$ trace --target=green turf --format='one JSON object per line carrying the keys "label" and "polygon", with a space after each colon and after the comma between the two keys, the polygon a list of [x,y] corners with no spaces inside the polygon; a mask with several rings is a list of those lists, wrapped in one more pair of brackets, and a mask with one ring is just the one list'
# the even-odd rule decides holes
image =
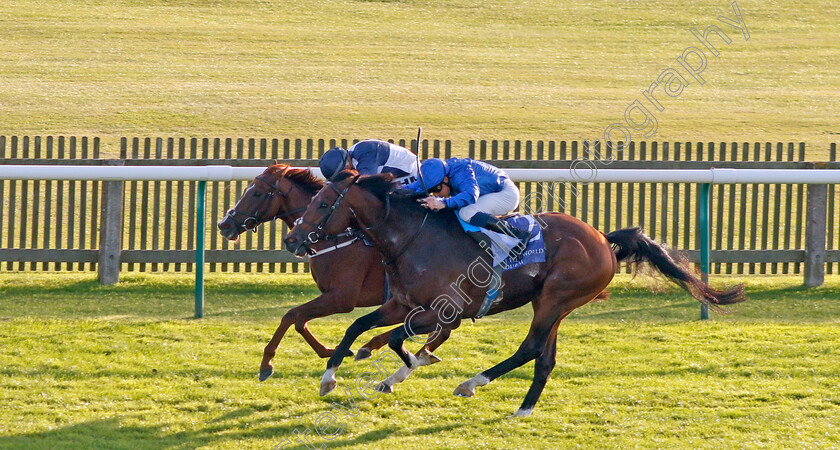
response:
{"label": "green turf", "polygon": [[[613,285],[611,300],[581,307],[560,327],[558,365],[532,418],[506,419],[519,406],[530,382],[534,364],[528,364],[478,390],[474,399],[452,397],[452,391],[460,382],[510,355],[524,336],[531,315],[529,307],[463,325],[438,353],[445,361],[419,370],[392,395],[366,399],[353,390],[354,380],[375,369],[371,362],[346,362],[339,373],[339,389],[322,399],[316,390],[324,365],[293,331],[283,341],[275,359],[276,375],[262,384],[255,377],[263,346],[287,308],[315,295],[306,275],[210,274],[207,285],[207,319],[192,320],[192,280],[188,275],[128,274],[118,286],[101,287],[90,274],[0,274],[0,448],[269,448],[308,429],[314,434],[318,418],[334,414],[338,422],[321,431],[338,433],[332,440],[312,436],[313,444],[329,447],[362,446],[369,448],[565,448],[579,446],[590,448],[826,448],[840,445],[836,425],[840,416],[840,374],[834,353],[840,342],[840,278],[830,276],[823,288],[803,290],[799,277],[714,278],[716,286],[746,280],[750,301],[706,322],[698,321],[699,306],[682,293],[648,278],[620,276]],[[312,333],[333,346],[350,322],[364,311],[312,322]],[[349,403],[344,388],[349,388],[357,411]]]}
{"label": "green turf", "polygon": [[709,57],[704,86],[693,81],[679,97],[661,100],[666,111],[658,112],[659,132],[652,139],[687,141],[805,141],[810,159],[826,159],[828,144],[837,140],[836,118],[840,113],[840,38],[838,5],[820,0],[739,3],[751,37],[747,42],[738,30],[715,20],[721,15],[734,18],[729,1],[715,0],[565,2],[508,0],[481,3],[465,0],[431,1],[176,1],[9,0],[0,4],[0,71],[1,135],[65,134],[102,136],[105,154],[115,154],[118,136],[151,136],[337,138],[411,138],[418,125],[424,126],[428,138],[454,140],[456,152],[465,152],[468,139],[595,139],[610,124],[623,119],[625,109],[668,67],[680,67],[675,58],[688,46],[700,45],[688,30],[718,24],[733,40],[728,46],[715,39],[721,56]]}

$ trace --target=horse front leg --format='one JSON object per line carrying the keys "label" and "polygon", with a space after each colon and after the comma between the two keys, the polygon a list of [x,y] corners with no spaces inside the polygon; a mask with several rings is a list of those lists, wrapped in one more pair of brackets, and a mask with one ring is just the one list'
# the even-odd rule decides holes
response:
{"label": "horse front leg", "polygon": [[[374,389],[384,393],[392,393],[394,385],[403,382],[418,367],[435,363],[441,360],[429,351],[429,347],[436,348],[448,338],[452,329],[459,325],[459,320],[452,324],[446,324],[445,328],[439,323],[438,312],[430,309],[411,318],[411,322],[409,326],[404,325],[391,331],[390,348],[400,356],[405,365],[377,385]],[[404,341],[410,337],[428,333],[433,333],[424,344],[423,348],[415,355],[407,352],[403,345]]]}
{"label": "horse front leg", "polygon": [[[306,325],[308,321],[338,313],[344,313],[352,311],[353,305],[347,303],[344,297],[332,292],[327,292],[303,304],[289,310],[283,317],[271,340],[266,346],[260,368],[260,381],[264,381],[273,374],[273,367],[271,361],[275,355],[280,342],[291,325],[295,325],[296,329],[315,352],[322,358],[333,356],[333,350],[325,347],[318,339],[313,336]],[[344,356],[353,356],[351,352]]]}
{"label": "horse front leg", "polygon": [[327,363],[327,367],[320,384],[320,395],[323,396],[332,391],[337,385],[335,374],[343,359],[343,356],[350,347],[361,334],[371,329],[379,327],[393,325],[400,322],[404,319],[408,312],[407,308],[394,301],[389,301],[376,310],[355,320],[347,330],[344,336]]}

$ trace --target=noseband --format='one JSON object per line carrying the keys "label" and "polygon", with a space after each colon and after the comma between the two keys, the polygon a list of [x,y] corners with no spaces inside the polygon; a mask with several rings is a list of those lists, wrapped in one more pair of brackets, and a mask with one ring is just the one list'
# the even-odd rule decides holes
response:
{"label": "noseband", "polygon": [[232,208],[226,212],[225,218],[229,217],[235,220],[236,214],[246,216],[242,223],[242,227],[255,233],[259,225],[266,222],[301,212],[306,210],[306,206],[289,211],[266,218],[261,219],[256,216],[259,211],[261,206],[266,203],[270,203],[275,194],[286,199],[296,184],[292,183],[288,191],[284,193],[279,188],[279,183],[276,185],[268,181],[261,176],[257,176],[254,181],[260,181],[269,186],[270,190],[265,197],[257,206],[253,214],[243,213]]}

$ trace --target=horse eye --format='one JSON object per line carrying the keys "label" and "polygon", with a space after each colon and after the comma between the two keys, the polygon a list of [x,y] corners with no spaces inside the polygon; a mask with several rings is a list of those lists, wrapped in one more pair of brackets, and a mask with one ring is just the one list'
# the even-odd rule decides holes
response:
{"label": "horse eye", "polygon": [[322,202],[320,206],[320,208],[328,208],[328,205],[324,202]]}
{"label": "horse eye", "polygon": [[255,192],[254,195],[255,197],[259,197],[263,194],[260,192]]}

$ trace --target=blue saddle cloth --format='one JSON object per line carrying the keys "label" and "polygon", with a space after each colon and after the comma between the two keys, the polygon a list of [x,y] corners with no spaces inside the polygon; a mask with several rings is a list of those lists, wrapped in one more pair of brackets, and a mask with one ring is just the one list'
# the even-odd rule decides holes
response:
{"label": "blue saddle cloth", "polygon": [[527,264],[545,262],[545,246],[541,228],[536,220],[530,215],[515,215],[505,218],[508,225],[519,229],[529,230],[533,235],[528,243],[525,250],[519,258],[514,259],[510,254],[510,250],[518,244],[518,240],[506,234],[492,231],[472,225],[464,221],[456,214],[464,230],[468,232],[481,232],[490,239],[494,261],[493,265],[502,267],[504,271],[515,269]]}

